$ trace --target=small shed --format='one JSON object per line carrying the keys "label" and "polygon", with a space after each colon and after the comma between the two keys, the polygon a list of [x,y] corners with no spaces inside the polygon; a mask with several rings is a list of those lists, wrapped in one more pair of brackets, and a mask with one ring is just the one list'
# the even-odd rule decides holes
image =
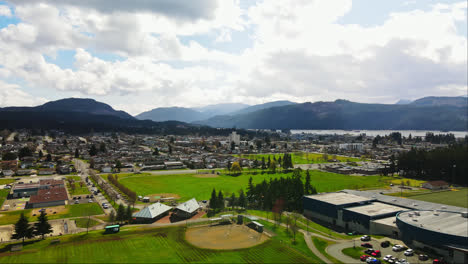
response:
{"label": "small shed", "polygon": [[150,198],[148,197],[143,197],[143,202],[150,202]]}
{"label": "small shed", "polygon": [[120,225],[109,225],[111,226],[106,226],[105,229],[105,234],[107,234],[118,233],[120,230]]}
{"label": "small shed", "polygon": [[259,232],[260,233],[264,232],[263,231],[263,227],[265,227],[261,224],[255,221],[250,222],[253,224],[255,230]]}

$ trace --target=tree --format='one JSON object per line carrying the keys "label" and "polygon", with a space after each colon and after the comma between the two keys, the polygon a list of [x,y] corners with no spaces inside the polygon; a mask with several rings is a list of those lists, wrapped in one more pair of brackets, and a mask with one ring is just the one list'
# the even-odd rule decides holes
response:
{"label": "tree", "polygon": [[307,196],[307,194],[311,194],[311,191],[310,174],[308,169],[306,172],[306,175],[304,188],[304,192]]}
{"label": "tree", "polygon": [[294,212],[291,214],[292,218],[291,228],[293,235],[293,243],[296,243],[296,233],[298,232],[299,228],[297,223],[298,217],[299,219],[299,214],[298,214]]}
{"label": "tree", "polygon": [[93,169],[94,169],[95,165],[95,163],[94,159],[91,158],[89,161],[90,168]]}
{"label": "tree", "polygon": [[125,208],[123,204],[119,204],[118,210],[117,211],[116,220],[119,222],[125,221],[126,215]]}
{"label": "tree", "polygon": [[7,152],[3,154],[2,159],[3,160],[7,161],[8,160],[16,160],[17,157],[15,153],[9,152]]}
{"label": "tree", "polygon": [[238,204],[240,207],[245,208],[246,206],[246,200],[243,190],[241,190],[239,195],[239,199]]}
{"label": "tree", "polygon": [[231,171],[234,173],[241,173],[242,168],[241,167],[239,163],[240,162],[233,162],[231,166]]}
{"label": "tree", "polygon": [[168,149],[169,154],[172,154],[172,146],[170,145],[169,144]]}
{"label": "tree", "polygon": [[236,204],[236,198],[235,193],[232,193],[231,197],[229,199],[229,206],[233,208],[234,208],[234,207]]}
{"label": "tree", "polygon": [[230,145],[231,147],[231,151],[235,150],[235,143],[233,140]]}
{"label": "tree", "polygon": [[114,210],[111,210],[111,211],[109,215],[108,221],[111,223],[114,223],[116,218],[116,216]]}
{"label": "tree", "polygon": [[48,162],[52,161],[52,157],[50,153],[48,153],[46,157],[46,161]]}
{"label": "tree", "polygon": [[117,159],[115,162],[115,166],[117,169],[119,173],[122,167],[123,167],[121,161]]}
{"label": "tree", "polygon": [[28,147],[24,147],[20,149],[18,153],[18,156],[20,159],[24,157],[31,156],[32,156],[32,151]]}
{"label": "tree", "polygon": [[153,155],[158,156],[159,154],[159,150],[156,146],[154,149]]}
{"label": "tree", "polygon": [[105,153],[107,150],[106,151],[106,146],[104,142],[103,141],[100,145],[99,152]]}
{"label": "tree", "polygon": [[48,221],[45,211],[41,211],[40,215],[38,216],[38,220],[34,225],[34,235],[38,235],[42,236],[42,239],[44,239],[45,235],[53,232],[52,228]]}
{"label": "tree", "polygon": [[213,187],[213,190],[211,194],[211,197],[209,201],[209,205],[211,209],[216,209],[218,208],[217,203],[216,191]]}
{"label": "tree", "polygon": [[34,233],[34,228],[30,226],[27,217],[24,216],[24,213],[21,213],[19,220],[15,223],[15,233],[10,237],[13,239],[22,239],[24,244],[25,237],[26,238],[31,238],[34,236],[33,231]]}
{"label": "tree", "polygon": [[261,169],[264,170],[267,168],[265,163],[265,159],[266,158],[262,157],[261,165]]}
{"label": "tree", "polygon": [[41,158],[42,160],[43,154],[42,149],[41,151],[40,149],[38,155],[40,160]]}
{"label": "tree", "polygon": [[225,205],[224,201],[224,197],[222,192],[221,189],[218,193],[217,202],[218,207],[222,210],[224,209]]}
{"label": "tree", "polygon": [[275,160],[271,160],[269,167],[270,172],[275,173],[276,171],[276,165],[277,167],[276,162]]}
{"label": "tree", "polygon": [[256,144],[257,149],[260,150],[262,147],[262,141],[260,140],[256,140],[255,144]]}
{"label": "tree", "polygon": [[98,151],[95,145],[93,144],[90,149],[89,151],[89,155],[92,156],[96,156],[98,152]]}
{"label": "tree", "polygon": [[132,209],[130,205],[128,205],[126,209],[126,217],[125,217],[129,224],[131,222],[132,218]]}
{"label": "tree", "polygon": [[79,158],[79,151],[77,147],[75,150],[75,156],[74,154],[75,158]]}

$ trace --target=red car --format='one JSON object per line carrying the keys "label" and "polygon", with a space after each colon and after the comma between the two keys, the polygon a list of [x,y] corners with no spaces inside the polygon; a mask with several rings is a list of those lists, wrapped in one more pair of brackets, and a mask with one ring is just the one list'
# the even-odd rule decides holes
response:
{"label": "red car", "polygon": [[361,257],[360,255],[360,260],[363,261],[367,261],[365,260],[371,256],[366,255],[362,255]]}
{"label": "red car", "polygon": [[362,242],[361,247],[369,248],[372,248],[373,246],[369,243],[363,243]]}
{"label": "red car", "polygon": [[381,255],[381,254],[380,250],[376,250],[370,254],[374,257],[380,257]]}

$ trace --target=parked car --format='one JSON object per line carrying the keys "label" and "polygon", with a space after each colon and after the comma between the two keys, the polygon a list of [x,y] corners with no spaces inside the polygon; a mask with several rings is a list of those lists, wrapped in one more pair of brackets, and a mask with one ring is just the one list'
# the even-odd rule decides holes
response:
{"label": "parked car", "polygon": [[382,243],[381,241],[381,246],[382,248],[386,248],[390,246],[390,241],[383,241]]}
{"label": "parked car", "polygon": [[424,261],[428,260],[428,256],[423,254],[420,254],[418,257],[419,260]]}
{"label": "parked car", "polygon": [[362,255],[361,257],[360,255],[360,260],[363,261],[367,261],[365,260],[371,256],[366,255]]}
{"label": "parked car", "polygon": [[359,233],[357,231],[353,231],[346,234],[352,236],[352,235],[356,235]]}
{"label": "parked car", "polygon": [[93,201],[94,200],[90,199],[89,198],[88,203],[92,203]]}
{"label": "parked car", "polygon": [[404,248],[404,246],[397,244],[398,245],[394,245],[392,248],[393,251],[398,252],[403,250]]}
{"label": "parked car", "polygon": [[94,198],[94,195],[90,195],[90,198]]}
{"label": "parked car", "polygon": [[81,195],[80,197],[79,195],[77,199],[81,199]]}
{"label": "parked car", "polygon": [[370,241],[371,239],[372,238],[368,235],[365,235],[360,238],[362,242],[363,241]]}
{"label": "parked car", "polygon": [[89,198],[89,195],[87,195],[86,198]]}
{"label": "parked car", "polygon": [[414,255],[414,251],[411,249],[407,249],[404,253],[405,256],[413,256]]}
{"label": "parked car", "polygon": [[108,204],[104,205],[103,206],[104,209],[108,209],[110,207],[107,205]]}
{"label": "parked car", "polygon": [[376,250],[370,254],[372,255],[370,256],[376,257],[380,257],[381,255],[381,251],[380,250]]}
{"label": "parked car", "polygon": [[374,251],[374,249],[370,248],[367,249],[363,252],[369,255],[371,255]]}
{"label": "parked car", "polygon": [[79,204],[79,201],[77,200],[75,200],[74,204]]}
{"label": "parked car", "polygon": [[362,242],[361,247],[369,248],[372,248],[373,246],[369,243],[363,243]]}
{"label": "parked car", "polygon": [[391,255],[386,255],[383,259],[383,260],[388,262],[393,256]]}
{"label": "parked car", "polygon": [[370,257],[366,259],[366,263],[373,264],[379,264],[381,263],[380,260],[377,259],[373,257]]}
{"label": "parked car", "polygon": [[76,200],[77,198],[78,197],[73,197],[73,200]]}

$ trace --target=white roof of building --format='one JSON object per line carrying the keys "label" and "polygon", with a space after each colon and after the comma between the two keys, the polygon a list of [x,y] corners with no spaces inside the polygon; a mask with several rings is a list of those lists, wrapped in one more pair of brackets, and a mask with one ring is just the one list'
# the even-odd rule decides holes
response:
{"label": "white roof of building", "polygon": [[144,218],[154,218],[172,209],[172,207],[166,205],[158,202],[159,203],[155,203],[145,208],[138,212],[133,214],[133,217]]}
{"label": "white roof of building", "polygon": [[185,212],[192,213],[201,207],[199,205],[195,198],[192,198],[192,199],[185,202],[177,206],[176,208],[180,210]]}

